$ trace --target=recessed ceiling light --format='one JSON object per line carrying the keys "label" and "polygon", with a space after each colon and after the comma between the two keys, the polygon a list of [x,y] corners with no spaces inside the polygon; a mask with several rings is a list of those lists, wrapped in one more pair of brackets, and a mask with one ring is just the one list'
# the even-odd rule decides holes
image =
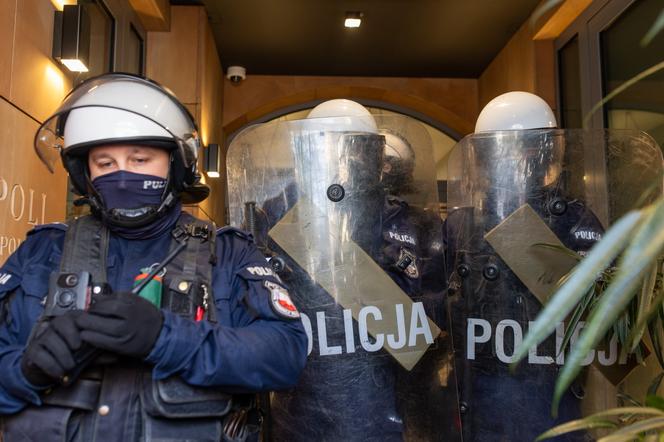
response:
{"label": "recessed ceiling light", "polygon": [[344,26],[348,28],[356,28],[360,27],[361,23],[362,16],[363,16],[362,12],[346,12]]}

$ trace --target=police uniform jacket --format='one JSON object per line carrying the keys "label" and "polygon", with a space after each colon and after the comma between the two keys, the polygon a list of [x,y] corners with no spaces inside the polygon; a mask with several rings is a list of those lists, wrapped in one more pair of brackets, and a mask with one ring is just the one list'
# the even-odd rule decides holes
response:
{"label": "police uniform jacket", "polygon": [[[194,321],[163,310],[163,327],[151,352],[143,362],[134,362],[146,367],[153,379],[158,380],[176,376],[190,385],[240,392],[280,389],[294,386],[306,360],[307,339],[300,319],[288,320],[277,314],[271,305],[267,281],[282,284],[266,267],[266,261],[247,235],[237,229],[225,228],[218,231],[216,243],[217,264],[212,269],[212,286],[218,322]],[[20,370],[20,360],[33,326],[42,313],[50,272],[58,271],[67,226],[63,223],[36,227],[0,270],[0,415],[12,415],[26,409],[40,410],[46,393],[29,384]],[[140,269],[162,261],[169,249],[172,235],[168,232],[156,238],[144,240],[128,240],[111,234],[107,259],[107,281],[114,291],[129,291]],[[111,391],[103,385],[99,402],[106,400],[105,414],[96,409],[90,411],[99,440],[118,440],[147,439],[132,416],[132,411],[140,409],[139,393],[126,385],[119,391]],[[32,426],[41,427],[49,424],[33,417]],[[62,432],[71,433],[70,429],[61,428]]]}

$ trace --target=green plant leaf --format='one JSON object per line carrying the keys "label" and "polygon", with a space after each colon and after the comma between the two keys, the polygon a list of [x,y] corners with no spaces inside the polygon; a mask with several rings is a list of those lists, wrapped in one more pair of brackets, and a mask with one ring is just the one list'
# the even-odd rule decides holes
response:
{"label": "green plant leaf", "polygon": [[649,407],[656,408],[663,411],[664,413],[664,398],[661,397],[655,394],[649,394],[646,398],[646,406]]}
{"label": "green plant leaf", "polygon": [[664,378],[664,372],[661,372],[654,378],[649,387],[647,391],[647,397],[654,395],[656,395],[657,392],[661,383]]}
{"label": "green plant leaf", "polygon": [[535,440],[536,442],[554,437],[571,432],[575,431],[602,428],[615,428],[618,426],[615,422],[607,420],[598,420],[588,421],[584,420],[576,420],[553,428],[538,436]]}
{"label": "green plant leaf", "polygon": [[626,307],[647,268],[656,260],[664,247],[664,200],[659,200],[655,206],[650,206],[642,210],[645,218],[636,230],[634,237],[621,258],[615,278],[603,294],[596,307],[588,318],[585,328],[569,355],[556,383],[552,410],[555,415],[561,397],[581,369],[581,363],[589,351],[596,346],[599,341]]}
{"label": "green plant leaf", "polygon": [[585,296],[585,297],[577,306],[571,318],[568,322],[562,342],[560,346],[560,353],[564,352],[568,344],[571,339],[578,324],[583,315],[591,303],[595,296],[595,292],[597,289],[597,284],[593,284],[591,288]]}
{"label": "green plant leaf", "polygon": [[652,321],[648,323],[648,328],[649,332],[653,345],[653,349],[657,358],[659,365],[664,368],[664,353],[662,347],[662,342],[661,337],[664,326],[663,310],[661,307],[657,309],[657,315]]}
{"label": "green plant leaf", "polygon": [[651,430],[660,429],[664,428],[664,416],[661,416],[643,420],[624,427],[603,438],[598,439],[598,442],[620,442],[633,440],[638,437],[639,433]]}
{"label": "green plant leaf", "polygon": [[530,348],[538,344],[555,330],[556,324],[565,318],[577,304],[595,281],[597,275],[611,263],[624,247],[629,238],[644,216],[643,211],[631,211],[619,219],[605,234],[603,239],[594,245],[590,252],[575,268],[569,278],[549,300],[529,329],[521,346],[516,350],[511,368],[514,369],[520,360],[527,355]]}
{"label": "green plant leaf", "polygon": [[603,107],[605,103],[606,103],[625,90],[634,84],[664,68],[664,61],[663,61],[641,72],[623,83],[597,103],[593,107],[584,118],[582,127],[587,128],[591,117],[595,112]]}
{"label": "green plant leaf", "polygon": [[620,392],[616,395],[618,399],[625,401],[635,406],[641,407],[644,406],[630,395],[626,393],[620,393]]}
{"label": "green plant leaf", "polygon": [[632,407],[619,407],[603,411],[584,418],[571,421],[557,426],[538,436],[537,441],[546,439],[570,432],[586,429],[601,428],[614,428],[618,426],[617,422],[607,419],[619,417],[626,415],[653,416],[660,416],[664,417],[664,411],[657,408],[649,407],[634,406]]}
{"label": "green plant leaf", "polygon": [[599,420],[611,417],[617,417],[625,415],[643,415],[664,416],[664,411],[654,407],[644,406],[626,406],[624,407],[617,407],[599,412],[578,420]]}
{"label": "green plant leaf", "polygon": [[557,244],[543,243],[535,243],[531,246],[557,251],[563,254],[571,257],[579,261],[582,259],[582,256],[578,253],[566,247]]}
{"label": "green plant leaf", "polygon": [[657,18],[653,24],[641,40],[640,45],[644,47],[650,44],[657,34],[664,29],[664,8],[660,12]]}
{"label": "green plant leaf", "polygon": [[646,204],[651,197],[657,197],[662,194],[662,181],[664,178],[664,171],[662,171],[654,178],[642,193],[632,208],[633,209],[638,209],[642,206]]}
{"label": "green plant leaf", "polygon": [[652,294],[656,283],[658,266],[655,264],[652,269],[651,273],[647,276],[642,287],[641,294],[639,300],[639,310],[636,324],[633,328],[627,340],[628,344],[627,348],[631,351],[640,343],[645,330],[648,325],[658,313],[661,308],[662,301],[664,300],[664,292],[657,293],[655,298],[652,300]]}

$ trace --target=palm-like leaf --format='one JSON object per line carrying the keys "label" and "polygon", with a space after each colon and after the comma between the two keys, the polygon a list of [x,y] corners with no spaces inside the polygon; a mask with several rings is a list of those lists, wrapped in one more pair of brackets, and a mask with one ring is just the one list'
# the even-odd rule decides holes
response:
{"label": "palm-like leaf", "polygon": [[615,442],[632,441],[639,438],[640,434],[647,431],[664,429],[664,416],[659,416],[648,419],[642,420],[622,428],[605,437],[598,439],[598,442]]}
{"label": "palm-like leaf", "polygon": [[561,322],[572,311],[595,281],[597,276],[612,262],[624,247],[630,236],[643,218],[643,212],[634,211],[628,213],[622,218],[610,229],[606,233],[603,239],[595,245],[591,251],[574,270],[570,276],[557,292],[549,301],[530,328],[522,344],[515,353],[514,366],[527,355],[530,348],[540,343],[554,331],[557,323]]}
{"label": "palm-like leaf", "polygon": [[664,291],[655,292],[655,287],[657,279],[659,264],[654,264],[650,273],[644,281],[639,298],[639,309],[636,324],[633,328],[627,340],[627,344],[626,348],[632,351],[636,348],[641,341],[643,335],[648,325],[656,316],[664,299]]}
{"label": "palm-like leaf", "polygon": [[620,418],[627,416],[652,416],[664,418],[664,411],[653,407],[643,407],[635,406],[633,407],[621,407],[608,410],[597,413],[582,419],[575,420],[562,424],[551,429],[539,436],[536,440],[538,441],[547,439],[571,432],[581,430],[586,430],[600,428],[615,428],[619,426],[619,422],[610,419]]}
{"label": "palm-like leaf", "polygon": [[[569,356],[566,362],[557,381],[552,408],[556,410],[561,397],[581,369],[581,363],[589,351],[594,348],[623,311],[634,294],[645,273],[652,263],[656,261],[664,248],[664,199],[655,205],[643,210],[645,218],[639,226],[633,239],[623,254],[615,277],[604,293],[589,317],[584,330]],[[598,251],[593,249],[588,256],[592,255]]]}

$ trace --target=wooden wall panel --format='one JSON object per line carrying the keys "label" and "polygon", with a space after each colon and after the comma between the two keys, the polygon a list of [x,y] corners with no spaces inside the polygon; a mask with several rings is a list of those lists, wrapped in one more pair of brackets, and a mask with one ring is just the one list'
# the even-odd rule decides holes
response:
{"label": "wooden wall panel", "polygon": [[12,64],[12,59],[14,32],[14,28],[17,0],[0,0],[0,11],[3,11],[0,15],[0,60],[3,60],[0,64],[0,96],[8,98],[10,93],[10,84]]}
{"label": "wooden wall panel", "polygon": [[71,80],[63,74],[59,67],[51,58],[54,14],[55,9],[50,1],[40,0],[21,0],[17,2],[15,32],[10,92],[9,99],[17,106],[35,118],[41,121],[48,117],[59,104],[71,87]]}
{"label": "wooden wall panel", "polygon": [[170,24],[170,5],[168,0],[129,0],[130,4],[137,14],[146,30],[151,31],[168,31]]}
{"label": "wooden wall panel", "polygon": [[348,98],[360,98],[378,100],[419,111],[434,119],[438,120],[460,134],[465,134],[471,131],[478,113],[477,80],[472,79],[420,78],[353,77],[277,76],[265,76],[253,75],[249,72],[246,80],[236,85],[225,79],[223,126],[234,130],[254,119],[286,107],[317,100],[343,97]]}
{"label": "wooden wall panel", "polygon": [[64,220],[66,200],[66,175],[60,167],[54,176],[50,174],[34,152],[32,145],[34,134],[38,128],[38,124],[5,101],[0,99],[0,150],[2,157],[0,164],[0,224],[0,264],[4,263],[8,256],[25,239],[25,234],[37,224]]}
{"label": "wooden wall panel", "polygon": [[145,42],[147,38],[145,30],[139,16],[131,6],[129,0],[104,0],[107,5],[116,19],[115,52],[115,70],[121,72],[134,72],[135,64],[131,57],[134,37],[131,29],[131,25]]}
{"label": "wooden wall panel", "polygon": [[[169,32],[148,32],[147,75],[172,90],[191,112],[198,124],[203,144],[216,143],[223,146],[221,121],[222,117],[223,73],[212,33],[207,21],[207,16],[203,7],[191,6],[171,6],[171,27]],[[207,179],[204,175],[203,180],[211,187],[211,195],[207,200],[196,206],[188,207],[188,211],[199,217],[212,219],[218,224],[224,224],[225,178]],[[198,166],[202,170],[203,151]],[[220,163],[223,169],[223,159]]]}
{"label": "wooden wall panel", "polygon": [[202,136],[205,143],[219,143],[221,138],[221,120],[223,100],[223,73],[212,32],[205,21],[201,27],[201,61],[199,69],[201,73],[201,89],[200,93],[201,113],[199,117],[200,121]]}
{"label": "wooden wall panel", "polygon": [[147,76],[169,87],[183,103],[197,103],[199,88],[199,60],[201,56],[199,52],[199,34],[201,15],[206,18],[204,8],[195,6],[172,6],[171,11],[171,27],[169,32],[148,32],[146,71]]}
{"label": "wooden wall panel", "polygon": [[225,216],[226,177],[225,170],[225,165],[223,148],[225,144],[222,135],[223,75],[222,67],[218,55],[212,32],[205,19],[201,28],[201,65],[199,69],[202,74],[201,82],[200,109],[199,121],[202,139],[206,146],[211,143],[220,144],[220,177],[206,179],[211,191],[211,197],[200,204],[201,208],[214,220],[218,223],[223,223]]}
{"label": "wooden wall panel", "polygon": [[533,31],[528,19],[520,28],[480,76],[478,81],[479,97],[479,109],[495,97],[503,93],[511,91],[524,91],[534,93],[544,98],[555,111],[556,106],[555,93],[554,51],[553,41],[533,41]]}
{"label": "wooden wall panel", "polygon": [[564,32],[585,9],[591,4],[593,0],[565,0],[546,21],[539,29],[533,38],[539,40],[554,39]]}

